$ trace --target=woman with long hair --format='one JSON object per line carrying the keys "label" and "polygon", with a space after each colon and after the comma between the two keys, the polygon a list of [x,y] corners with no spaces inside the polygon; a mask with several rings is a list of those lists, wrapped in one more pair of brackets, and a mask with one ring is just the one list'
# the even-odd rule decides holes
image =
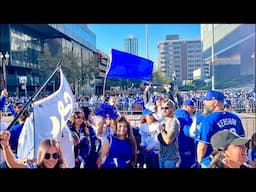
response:
{"label": "woman with long hair", "polygon": [[66,166],[60,146],[59,142],[53,139],[46,139],[41,142],[38,152],[37,157],[35,160],[31,160],[24,158],[19,159],[15,159],[15,157],[10,147],[9,141],[10,139],[10,132],[8,131],[0,131],[0,143],[2,147],[4,155],[4,157],[9,168],[66,168]]}
{"label": "woman with long hair", "polygon": [[121,116],[117,121],[116,135],[111,136],[107,138],[107,139],[104,143],[99,157],[97,161],[98,168],[134,168],[136,164],[137,153],[137,149],[135,137],[134,137],[132,128],[130,124],[125,117]]}

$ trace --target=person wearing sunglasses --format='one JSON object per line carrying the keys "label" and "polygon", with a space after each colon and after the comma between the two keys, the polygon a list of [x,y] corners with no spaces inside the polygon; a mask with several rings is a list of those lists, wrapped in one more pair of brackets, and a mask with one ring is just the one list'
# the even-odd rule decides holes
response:
{"label": "person wearing sunglasses", "polygon": [[43,140],[39,146],[39,148],[36,160],[29,160],[24,158],[16,159],[10,147],[9,141],[10,139],[10,132],[8,131],[1,131],[0,134],[0,143],[2,147],[3,151],[4,157],[9,168],[65,168],[67,167],[64,161],[63,155],[59,144],[56,140],[52,139],[47,139]]}
{"label": "person wearing sunglasses", "polygon": [[158,138],[160,143],[159,162],[159,167],[162,168],[178,168],[180,165],[180,156],[178,144],[178,136],[180,132],[180,125],[179,120],[174,116],[175,108],[176,110],[175,104],[172,100],[168,99],[165,99],[163,103],[162,107],[164,118],[164,119],[161,123],[160,129],[160,133],[158,134]]}
{"label": "person wearing sunglasses", "polygon": [[80,168],[81,162],[82,162],[82,158],[78,155],[80,155],[80,151],[81,147],[80,140],[82,135],[86,135],[85,132],[86,124],[85,126],[84,119],[84,113],[81,111],[76,111],[72,114],[71,119],[69,124],[70,132],[71,130],[74,146],[74,150],[75,162],[75,166],[76,168]]}

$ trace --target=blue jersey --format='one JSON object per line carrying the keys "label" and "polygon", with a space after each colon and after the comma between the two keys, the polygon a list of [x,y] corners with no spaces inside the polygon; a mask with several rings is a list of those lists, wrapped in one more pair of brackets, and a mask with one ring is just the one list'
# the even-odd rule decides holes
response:
{"label": "blue jersey", "polygon": [[197,114],[196,119],[196,127],[194,140],[195,152],[195,161],[197,161],[197,144],[199,139],[201,126],[201,123],[206,116],[206,115],[202,113],[198,113],[200,114]]}
{"label": "blue jersey", "polygon": [[190,138],[190,130],[192,122],[192,118],[191,118],[189,113],[185,110],[181,108],[175,111],[175,117],[179,120],[180,124],[180,132],[178,137],[179,149],[180,154],[181,158],[181,162],[180,167],[183,168],[190,168],[193,163],[194,165],[195,159],[195,145],[194,140],[191,136]]}
{"label": "blue jersey", "polygon": [[5,105],[6,101],[6,97],[1,97],[0,100],[0,110],[2,110],[2,112]]}
{"label": "blue jersey", "polygon": [[206,116],[201,123],[201,125],[197,139],[199,141],[204,143],[208,145],[206,153],[204,157],[209,159],[209,157],[213,150],[211,145],[210,144],[210,140],[213,135],[217,132],[226,129],[231,130],[235,132],[242,137],[245,136],[245,132],[241,121],[239,117],[236,115],[232,113],[225,111],[222,111],[218,112],[214,112]]}
{"label": "blue jersey", "polygon": [[190,137],[189,133],[192,122],[192,118],[191,118],[189,113],[186,110],[182,109],[177,109],[175,112],[175,117],[179,120],[181,128],[178,139],[179,143],[179,150],[182,151],[189,151],[193,148],[194,143],[193,138]]}

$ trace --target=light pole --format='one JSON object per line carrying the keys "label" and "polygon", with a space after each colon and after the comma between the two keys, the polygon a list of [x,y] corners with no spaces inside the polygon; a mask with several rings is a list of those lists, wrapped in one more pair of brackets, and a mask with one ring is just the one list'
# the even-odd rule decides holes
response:
{"label": "light pole", "polygon": [[4,56],[2,53],[3,52],[0,52],[1,64],[3,75],[3,82],[4,88],[7,88],[7,84],[6,73],[6,65],[8,65],[9,57],[10,56],[8,52],[6,52]]}
{"label": "light pole", "polygon": [[212,90],[216,89],[215,88],[215,71],[214,56],[214,24],[212,24],[212,40],[211,55],[212,70]]}
{"label": "light pole", "polygon": [[146,39],[146,58],[149,59],[148,45],[148,24],[145,25]]}

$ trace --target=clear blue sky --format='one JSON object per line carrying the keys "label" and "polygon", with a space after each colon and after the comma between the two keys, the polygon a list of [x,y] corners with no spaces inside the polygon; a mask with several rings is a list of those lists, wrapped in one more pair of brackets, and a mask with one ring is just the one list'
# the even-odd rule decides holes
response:
{"label": "clear blue sky", "polygon": [[[110,50],[113,48],[124,52],[124,39],[130,35],[134,35],[138,40],[138,56],[146,58],[146,24],[88,24],[89,29],[91,29],[96,35],[96,48],[102,51],[107,54],[110,54]],[[166,35],[173,34],[178,34],[181,39],[193,39],[200,38],[200,24],[148,24],[148,47],[149,59],[153,61],[155,66],[157,62],[158,52],[157,44],[158,42],[166,39]]]}

